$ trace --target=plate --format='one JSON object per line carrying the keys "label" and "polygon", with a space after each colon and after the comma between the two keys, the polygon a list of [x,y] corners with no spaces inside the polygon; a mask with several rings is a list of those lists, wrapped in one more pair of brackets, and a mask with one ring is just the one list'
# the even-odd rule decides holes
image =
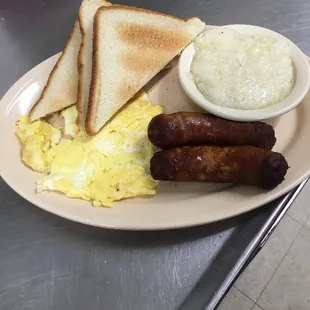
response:
{"label": "plate", "polygon": [[[158,188],[157,195],[151,198],[141,198],[127,199],[117,203],[111,209],[99,207],[94,207],[88,202],[76,199],[70,199],[58,193],[35,194],[35,182],[41,175],[29,169],[21,162],[20,145],[15,133],[15,122],[18,117],[27,113],[36,101],[47,80],[49,74],[60,54],[57,54],[38,65],[17,81],[2,99],[0,114],[0,129],[2,133],[0,140],[1,151],[0,156],[0,173],[5,182],[19,194],[35,205],[47,211],[70,220],[94,226],[117,229],[136,230],[147,230],[170,229],[200,225],[224,219],[247,212],[265,204],[281,196],[296,186],[310,175],[310,144],[308,143],[310,130],[310,96],[309,92],[299,107],[287,114],[270,122],[275,128],[277,139],[275,150],[281,152],[286,158],[290,166],[286,179],[282,184],[272,191],[267,192],[252,187],[223,185],[202,183],[177,183],[161,182]],[[178,78],[177,59],[168,68],[162,72],[145,87],[148,92],[153,103],[162,105],[167,113],[178,111],[196,111],[200,109],[184,94]]]}

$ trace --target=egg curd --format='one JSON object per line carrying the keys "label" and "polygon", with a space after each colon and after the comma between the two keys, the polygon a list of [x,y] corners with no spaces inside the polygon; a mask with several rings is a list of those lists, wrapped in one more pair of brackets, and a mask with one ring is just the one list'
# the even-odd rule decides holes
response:
{"label": "egg curd", "polygon": [[74,105],[61,113],[65,123],[64,128],[57,129],[42,119],[31,123],[26,115],[17,120],[17,133],[22,145],[22,161],[33,170],[47,174],[38,180],[36,189],[39,193],[46,190],[63,192],[68,197],[91,200],[95,206],[111,207],[114,202],[125,198],[143,195],[155,195],[158,183],[150,175],[149,166],[150,160],[156,148],[150,142],[147,135],[147,128],[150,121],[153,117],[163,112],[162,106],[152,105],[148,99],[147,94],[143,93],[127,105],[94,137],[90,137],[80,130],[76,124],[77,111]]}

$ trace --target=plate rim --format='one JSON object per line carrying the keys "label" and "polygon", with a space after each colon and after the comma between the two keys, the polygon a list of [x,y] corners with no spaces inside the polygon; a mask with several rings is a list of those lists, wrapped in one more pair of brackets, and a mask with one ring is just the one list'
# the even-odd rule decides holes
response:
{"label": "plate rim", "polygon": [[[268,192],[262,197],[260,199],[258,203],[253,202],[249,203],[247,210],[240,210],[237,212],[233,212],[233,208],[223,216],[221,218],[213,219],[192,219],[185,223],[181,223],[177,222],[173,223],[160,225],[156,224],[149,225],[151,224],[144,225],[142,221],[138,226],[122,224],[118,225],[105,223],[95,223],[90,220],[73,215],[55,211],[49,204],[36,199],[34,195],[29,194],[20,189],[16,189],[14,182],[10,182],[6,176],[2,172],[3,163],[0,160],[0,175],[6,184],[17,194],[30,203],[39,208],[65,219],[90,226],[116,230],[139,231],[148,231],[171,230],[184,228],[201,226],[203,225],[221,221],[252,211],[277,199],[295,188],[310,176],[310,169],[302,174],[296,180],[277,192],[275,193]],[[12,90],[17,87],[22,88],[18,85],[25,85],[22,81],[30,75],[37,71],[38,67],[42,66],[43,64],[51,61],[56,62],[56,59],[60,56],[61,52],[50,57],[38,64],[19,78],[7,91],[1,99],[1,117],[3,117],[7,108],[9,100],[5,98],[18,94]],[[65,200],[70,198],[64,196]]]}

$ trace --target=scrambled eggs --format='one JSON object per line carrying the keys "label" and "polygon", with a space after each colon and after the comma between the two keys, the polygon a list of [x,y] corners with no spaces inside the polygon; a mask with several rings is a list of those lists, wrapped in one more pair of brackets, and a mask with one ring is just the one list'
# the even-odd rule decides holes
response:
{"label": "scrambled eggs", "polygon": [[153,117],[163,112],[162,107],[152,105],[145,92],[127,105],[94,137],[89,137],[77,127],[76,122],[77,113],[75,105],[62,112],[65,124],[61,131],[43,120],[30,123],[27,116],[21,117],[17,122],[17,134],[22,144],[22,160],[35,171],[48,174],[37,181],[37,193],[48,190],[61,192],[69,197],[80,198],[92,201],[95,206],[101,206],[111,207],[115,201],[140,195],[154,195],[157,181],[153,180],[149,171],[149,162],[156,148],[148,141],[147,128],[150,121]]}

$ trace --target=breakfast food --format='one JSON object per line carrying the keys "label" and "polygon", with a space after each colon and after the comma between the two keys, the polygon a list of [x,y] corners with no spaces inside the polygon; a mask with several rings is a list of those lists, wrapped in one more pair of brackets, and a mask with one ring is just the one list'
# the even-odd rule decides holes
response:
{"label": "breakfast food", "polygon": [[281,154],[264,149],[251,146],[221,147],[217,146],[186,146],[179,148],[173,148],[155,153],[151,160],[150,168],[152,177],[157,180],[209,182],[220,183],[228,183],[257,186],[264,189],[271,190],[283,181],[288,169],[288,165],[285,159]]}
{"label": "breakfast food", "polygon": [[17,120],[17,134],[22,145],[22,160],[29,167],[46,175],[37,181],[37,192],[48,191],[62,192],[69,197],[91,200],[95,206],[100,205],[111,207],[114,201],[141,195],[154,195],[158,182],[151,177],[149,169],[150,159],[157,148],[147,138],[148,124],[153,117],[164,112],[161,106],[151,104],[146,93],[139,93],[140,89],[161,70],[204,29],[205,24],[196,18],[185,20],[159,13],[136,8],[112,4],[104,0],[83,0],[79,10],[79,16],[69,40],[62,54],[51,73],[40,98],[30,112],[29,117],[24,116]]}
{"label": "breakfast food", "polygon": [[[164,114],[161,106],[151,104],[147,94],[139,91],[160,71],[166,67],[205,27],[204,23],[195,17],[185,20],[155,12],[126,6],[112,4],[104,0],[83,0],[74,29],[62,55],[56,64],[42,93],[41,97],[31,111],[29,117],[24,116],[17,120],[17,134],[22,146],[22,160],[30,169],[45,174],[36,183],[36,192],[51,191],[61,192],[68,197],[92,201],[93,205],[111,207],[115,201],[137,196],[154,195],[159,180],[228,183],[254,185],[266,189],[272,189],[283,181],[288,168],[287,162],[281,154],[270,151],[276,142],[275,133],[272,126],[260,122],[244,123],[225,120],[205,113],[183,112]],[[213,56],[214,50],[205,53],[205,33],[195,43],[199,48],[193,61],[192,72],[198,87],[205,87],[213,77],[216,64],[224,57],[228,62],[227,67],[220,63],[219,68],[221,72],[208,91],[221,99],[239,91],[240,79],[229,88],[222,76],[230,73],[232,58],[227,49],[225,55],[214,59],[206,66],[201,61]],[[232,98],[232,102],[240,96],[255,106],[259,100],[264,106],[269,99],[269,93],[264,88],[260,98],[249,77],[243,81],[250,84],[250,93],[239,94]],[[59,111],[63,125],[56,126],[52,119]],[[233,35],[226,34],[235,50],[242,50],[243,46],[236,46]],[[241,54],[240,64],[247,63],[251,57]],[[254,46],[270,44],[263,39]],[[211,88],[218,82],[220,92]],[[283,73],[282,77],[283,86],[287,85]],[[37,120],[47,116],[53,117],[48,119]],[[206,40],[212,41],[212,33]],[[158,147],[166,150],[156,152]],[[227,89],[235,91],[225,93]],[[203,79],[206,71],[207,80]],[[252,80],[257,81],[255,74]]]}
{"label": "breakfast food", "polygon": [[94,42],[92,79],[85,126],[86,132],[90,135],[96,134],[111,117],[138,91],[147,83],[192,41],[204,28],[205,24],[197,18],[193,18],[185,20],[147,10],[124,6],[113,5],[106,7],[101,7],[97,12],[94,19]]}
{"label": "breakfast food", "polygon": [[290,93],[294,85],[294,72],[293,65],[290,55],[289,44],[270,37],[254,36],[241,34],[231,29],[223,27],[203,32],[194,42],[195,52],[190,71],[197,88],[205,98],[214,104],[225,107],[236,109],[243,109],[248,110],[265,108],[284,100]]}
{"label": "breakfast food", "polygon": [[148,128],[148,137],[153,144],[163,149],[174,147],[189,145],[222,145],[226,146],[249,145],[265,148],[271,150],[276,141],[274,130],[272,126],[261,122],[251,122],[245,123],[227,120],[214,116],[210,114],[193,112],[178,112],[171,114],[161,114],[154,117],[151,121]]}
{"label": "breakfast food", "polygon": [[61,55],[50,74],[46,85],[43,90],[39,99],[30,111],[29,116],[32,121],[36,120],[71,106],[76,103],[77,97],[77,87],[78,79],[77,62],[81,41],[81,36],[79,22],[76,21],[72,32],[67,42]]}
{"label": "breakfast food", "polygon": [[103,0],[84,0],[81,5],[79,11],[79,19],[80,27],[82,35],[81,45],[78,58],[78,70],[79,74],[78,85],[77,107],[78,113],[78,117],[77,121],[82,128],[84,128],[87,109],[89,97],[89,93],[91,81],[92,69],[93,38],[93,21],[96,11],[102,6],[108,6],[112,4],[108,2]]}
{"label": "breakfast food", "polygon": [[45,190],[62,192],[69,197],[91,200],[95,206],[101,206],[111,207],[114,201],[142,195],[155,195],[158,182],[151,178],[149,169],[150,159],[156,149],[147,138],[147,126],[152,117],[163,112],[162,107],[152,105],[145,93],[135,98],[94,137],[87,136],[84,131],[79,131],[76,125],[77,111],[75,105],[61,112],[65,122],[65,128],[61,130],[53,127],[45,121],[37,121],[30,123],[28,117],[23,117],[17,121],[17,133],[22,145],[22,160],[35,171],[47,173],[37,181],[37,192],[47,191]]}

